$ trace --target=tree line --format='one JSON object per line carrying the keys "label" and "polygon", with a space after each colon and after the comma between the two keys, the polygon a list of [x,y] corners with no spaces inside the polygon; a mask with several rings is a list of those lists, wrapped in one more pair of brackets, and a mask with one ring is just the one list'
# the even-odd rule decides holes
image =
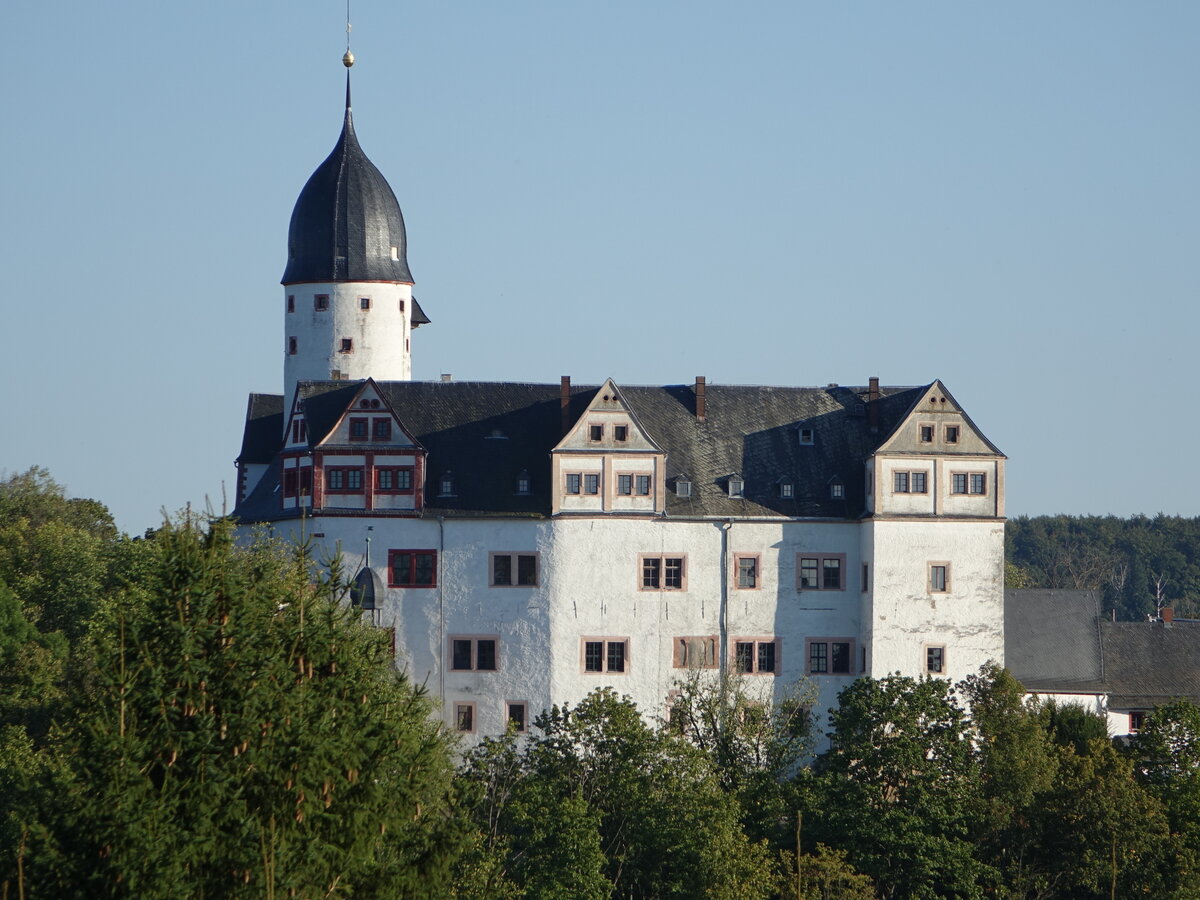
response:
{"label": "tree line", "polygon": [[629,700],[607,689],[541,713],[526,736],[509,733],[465,750],[437,723],[432,698],[393,665],[388,641],[350,608],[338,562],[267,542],[239,546],[227,521],[186,517],[135,539],[119,534],[101,503],[71,499],[41,470],[0,481],[0,898],[760,898],[764,899],[1200,897],[1200,710],[1183,702],[1154,712],[1135,742],[1119,746],[1108,739],[1103,719],[1076,708],[1031,703],[1008,672],[990,666],[961,684],[896,676],[852,681],[828,721],[814,721],[808,686],[798,683],[780,699],[760,695],[753,680],[717,680],[692,672],[677,685],[667,721],[651,721]]}
{"label": "tree line", "polygon": [[1150,517],[1139,515],[1126,519],[1113,516],[1063,516],[1015,517],[1006,524],[1007,586],[1017,588],[1093,589],[1101,592],[1105,612],[1115,611],[1119,620],[1138,621],[1159,614],[1164,605],[1173,607],[1177,616],[1200,619],[1200,519],[1161,515]]}

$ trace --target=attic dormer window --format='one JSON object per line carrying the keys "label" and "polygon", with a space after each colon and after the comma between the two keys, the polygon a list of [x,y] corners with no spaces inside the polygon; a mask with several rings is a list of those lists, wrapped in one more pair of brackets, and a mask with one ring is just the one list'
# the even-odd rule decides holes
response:
{"label": "attic dormer window", "polygon": [[810,426],[801,426],[798,430],[798,443],[803,446],[808,446],[813,445],[815,441],[814,436],[814,429]]}
{"label": "attic dormer window", "polygon": [[455,496],[455,487],[453,475],[451,471],[447,471],[440,476],[438,482],[439,488],[438,497],[451,497]]}
{"label": "attic dormer window", "polygon": [[830,498],[835,500],[844,498],[844,485],[840,478],[835,476],[829,483],[829,492]]}
{"label": "attic dormer window", "polygon": [[744,497],[744,480],[739,476],[731,476],[728,480],[727,486],[728,490],[728,495],[732,498],[740,498]]}
{"label": "attic dormer window", "polygon": [[778,485],[780,499],[794,499],[795,493],[795,486],[792,480],[786,478],[780,480]]}
{"label": "attic dormer window", "polygon": [[626,442],[628,435],[628,427],[624,425],[616,425],[614,428],[614,440],[617,442]]}
{"label": "attic dormer window", "polygon": [[676,495],[682,498],[690,498],[692,491],[692,482],[684,476],[681,476],[676,479],[675,488]]}
{"label": "attic dormer window", "polygon": [[516,493],[519,495],[529,495],[531,492],[531,479],[527,470],[523,470],[517,475],[516,482]]}

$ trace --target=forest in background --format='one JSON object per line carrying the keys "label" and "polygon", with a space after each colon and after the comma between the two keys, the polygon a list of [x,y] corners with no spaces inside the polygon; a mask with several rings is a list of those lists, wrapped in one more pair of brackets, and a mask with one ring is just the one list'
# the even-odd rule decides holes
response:
{"label": "forest in background", "polygon": [[[631,701],[605,689],[538,715],[530,734],[493,737],[467,753],[441,725],[434,700],[394,665],[386,636],[350,608],[337,560],[314,560],[305,547],[236,544],[228,520],[188,517],[136,538],[121,535],[100,502],[69,499],[43,470],[0,480],[0,898],[336,898],[695,898],[1087,900],[1130,896],[1200,900],[1200,709],[1183,701],[1155,711],[1132,742],[1109,741],[1104,720],[1081,709],[1032,703],[1009,673],[991,666],[961,683],[896,676],[851,681],[828,723],[810,719],[811,685],[797,681],[781,700],[755,693],[761,685],[693,673],[680,681],[669,722],[647,720]],[[817,728],[829,735],[828,748],[816,754]]]}
{"label": "forest in background", "polygon": [[1152,517],[1078,516],[1065,515],[1011,518],[1006,525],[1006,586],[1013,588],[1093,589],[1101,592],[1104,614],[1115,611],[1117,620],[1142,621],[1159,613],[1163,607],[1173,607],[1177,618],[1200,618],[1200,519],[1161,515]]}

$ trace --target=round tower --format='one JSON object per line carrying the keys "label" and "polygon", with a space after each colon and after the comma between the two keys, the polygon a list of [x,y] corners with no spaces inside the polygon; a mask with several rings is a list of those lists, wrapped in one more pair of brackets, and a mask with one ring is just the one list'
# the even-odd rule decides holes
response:
{"label": "round tower", "polygon": [[[287,264],[282,280],[285,290],[284,391],[290,402],[299,380],[410,380],[410,330],[428,321],[412,296],[413,281],[406,258],[406,232],[400,207],[386,179],[362,151],[353,127],[348,71],[344,124],[335,148],[308,180],[298,198],[290,220]],[[349,52],[344,60],[347,68],[354,63]]]}

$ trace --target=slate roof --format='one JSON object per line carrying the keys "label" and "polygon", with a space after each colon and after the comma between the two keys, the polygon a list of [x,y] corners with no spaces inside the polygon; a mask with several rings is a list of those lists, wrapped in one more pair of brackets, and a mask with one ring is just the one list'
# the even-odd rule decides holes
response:
{"label": "slate roof", "polygon": [[274,459],[280,448],[283,425],[283,398],[279,395],[252,393],[249,397],[242,446],[238,458],[240,463],[269,463]]}
{"label": "slate roof", "polygon": [[[413,283],[406,257],[406,233],[401,209],[387,180],[364,154],[354,131],[350,103],[349,78],[343,128],[334,149],[309,178],[295,204],[289,225],[288,262],[281,282],[286,285],[307,282],[372,281]],[[397,260],[392,258],[391,247],[397,247]]]}
{"label": "slate roof", "polygon": [[[858,518],[865,510],[863,462],[907,413],[924,388],[884,387],[878,405],[878,425],[873,431],[867,419],[864,387],[773,387],[707,384],[705,419],[695,416],[695,397],[692,385],[622,386],[620,392],[648,434],[666,451],[668,516],[689,516]],[[549,516],[551,507],[550,453],[563,436],[559,385],[500,382],[380,382],[377,387],[408,430],[428,452],[425,508],[428,515],[508,515]],[[304,401],[310,439],[315,444],[330,432],[361,386],[362,382],[302,382],[297,390]],[[274,490],[279,473],[271,471],[235,513],[246,521],[270,520],[281,516]],[[598,386],[571,386],[570,421],[577,421],[598,390]],[[745,479],[744,498],[730,498],[725,479],[736,472]],[[437,497],[437,483],[446,471],[454,475],[455,497]],[[675,479],[685,473],[693,485],[690,499],[674,495]],[[531,494],[515,494],[516,477],[523,470],[531,476]],[[796,496],[786,500],[779,497],[779,480],[792,478]],[[814,428],[813,446],[799,445],[798,430],[801,424]],[[830,482],[838,478],[844,486],[844,498],[830,498]]]}
{"label": "slate roof", "polygon": [[1098,592],[1083,590],[1007,590],[1005,596],[1005,651],[1007,667],[1028,690],[1043,693],[1090,693],[1107,695],[1109,710],[1148,709],[1181,697],[1200,703],[1200,622],[1110,622],[1101,617]]}

